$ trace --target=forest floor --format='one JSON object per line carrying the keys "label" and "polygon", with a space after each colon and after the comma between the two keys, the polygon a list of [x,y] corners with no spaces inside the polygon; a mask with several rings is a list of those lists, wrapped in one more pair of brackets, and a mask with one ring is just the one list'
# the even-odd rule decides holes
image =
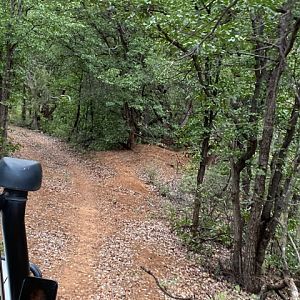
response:
{"label": "forest floor", "polygon": [[162,173],[164,177],[169,178],[178,174],[178,167],[184,159],[180,154],[154,146],[140,145],[133,151],[113,151],[78,154],[62,141],[37,132],[11,126],[9,134],[12,141],[19,144],[20,148],[13,156],[41,161],[43,169],[43,184],[41,190],[30,194],[27,206],[26,221],[30,260],[39,265],[45,277],[57,280],[59,284],[58,299],[136,299],[140,300],[155,299],[171,299],[159,289],[153,277],[146,273],[141,267],[148,269],[153,273],[172,295],[197,299],[250,299],[227,281],[218,280],[203,268],[197,257],[188,252],[182,245],[170,228],[166,217],[166,199],[159,196],[155,190],[145,179],[144,175],[149,170]]}

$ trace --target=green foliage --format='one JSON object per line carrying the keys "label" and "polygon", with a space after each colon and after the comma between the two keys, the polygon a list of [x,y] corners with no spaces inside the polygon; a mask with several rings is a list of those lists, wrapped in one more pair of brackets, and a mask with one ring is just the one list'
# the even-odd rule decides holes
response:
{"label": "green foliage", "polygon": [[191,217],[191,210],[187,208],[183,209],[177,209],[179,208],[173,205],[169,205],[169,207],[167,207],[167,212],[168,218],[173,229],[179,237],[183,243],[184,244],[188,246],[189,248],[193,248],[195,250],[199,250],[199,245],[195,241],[191,234],[190,230],[191,224],[192,226]]}
{"label": "green foliage", "polygon": [[60,137],[67,138],[72,126],[72,119],[75,112],[75,108],[70,97],[62,96],[56,101],[56,108],[53,114],[51,122],[45,118],[42,118],[41,123],[41,129],[49,133]]}
{"label": "green foliage", "polygon": [[[10,92],[6,104],[9,109],[10,121],[58,136],[87,149],[101,149],[132,148],[135,143],[161,143],[168,146],[186,148],[193,156],[194,164],[180,182],[163,183],[152,169],[148,171],[149,181],[156,186],[161,195],[176,203],[170,214],[173,227],[187,244],[200,245],[199,240],[215,240],[229,247],[232,242],[232,208],[229,175],[233,164],[238,162],[248,150],[253,140],[258,140],[253,156],[246,162],[249,174],[241,176],[240,195],[241,214],[245,225],[251,218],[251,199],[255,178],[267,177],[262,186],[270,186],[270,179],[275,172],[270,163],[266,169],[258,167],[258,159],[266,109],[267,88],[270,76],[277,65],[278,53],[278,27],[283,1],[275,0],[264,1],[260,0],[242,1],[235,5],[229,0],[211,1],[155,0],[110,1],[31,1],[21,2],[15,5],[5,0],[0,8],[0,64],[1,104],[4,90]],[[292,111],[300,74],[298,67],[299,41],[297,37],[292,53],[285,59],[286,68],[279,82],[276,104],[271,152],[267,159],[275,163],[291,124],[288,120]],[[300,183],[294,163],[299,153],[299,123],[295,129],[296,133],[284,155],[278,194],[282,194],[289,175],[293,180],[292,191],[294,195],[299,195]],[[206,173],[204,183],[197,187],[196,177],[200,162],[202,141],[209,136],[208,158],[217,158],[217,165],[211,166]],[[190,233],[192,203],[196,196],[201,200],[199,235],[200,239],[196,242]],[[296,239],[299,229],[299,217],[290,215],[289,230]],[[291,10],[293,21],[299,17],[300,4],[295,2]],[[295,265],[295,258],[289,245],[287,255],[288,264]],[[259,94],[255,92],[258,74],[262,75]],[[14,150],[14,146],[3,140],[3,144],[8,151]],[[269,256],[271,264],[278,266],[277,257]],[[248,192],[243,189],[245,178],[249,181]],[[261,19],[262,25],[253,26],[256,18]],[[8,83],[6,90],[2,87],[7,78]],[[291,23],[286,34],[290,37]],[[264,66],[257,66],[258,62],[265,62]],[[260,35],[254,32],[263,29]],[[212,116],[211,125],[207,120]],[[271,214],[275,208],[273,204]]]}
{"label": "green foliage", "polygon": [[9,139],[7,139],[3,141],[0,138],[0,143],[2,146],[0,150],[0,157],[8,156],[12,155],[15,151],[19,150],[21,146],[13,141]]}
{"label": "green foliage", "polygon": [[[167,208],[167,214],[173,229],[181,239],[184,244],[197,252],[204,248],[207,250],[212,243],[218,243],[230,248],[232,243],[231,234],[231,226],[229,222],[231,205],[226,201],[226,192],[222,192],[228,175],[224,171],[222,166],[214,166],[208,173],[205,181],[199,192],[201,199],[201,217],[198,236],[193,236],[191,232],[192,218],[192,202],[195,196],[196,187],[195,178],[196,178],[195,169],[191,168],[187,169],[181,180],[169,183],[167,196],[171,203]],[[154,185],[158,180],[154,179]]]}
{"label": "green foliage", "polygon": [[227,292],[220,292],[216,294],[213,299],[216,300],[226,300],[230,299],[230,297]]}
{"label": "green foliage", "polygon": [[[153,141],[157,139],[164,139],[172,135],[173,123],[170,107],[180,96],[173,92],[178,86],[172,86],[170,81],[158,77],[157,54],[152,51],[150,38],[145,38],[143,30],[138,28],[123,6],[118,4],[110,5],[105,3],[97,5],[90,1],[69,3],[64,6],[54,4],[37,4],[32,7],[28,16],[28,21],[38,25],[40,29],[39,37],[34,30],[31,37],[33,42],[39,46],[31,56],[41,59],[44,65],[51,73],[52,78],[55,83],[51,84],[55,89],[52,94],[58,98],[62,89],[71,97],[70,103],[59,101],[52,119],[43,119],[40,126],[46,131],[62,136],[89,147],[103,149],[119,147],[125,143],[130,133],[134,128],[136,141]],[[51,52],[44,53],[48,40],[52,40]],[[80,109],[78,120],[74,121],[79,101]],[[167,66],[166,58],[159,56],[161,63]],[[130,111],[129,115],[126,109]]]}

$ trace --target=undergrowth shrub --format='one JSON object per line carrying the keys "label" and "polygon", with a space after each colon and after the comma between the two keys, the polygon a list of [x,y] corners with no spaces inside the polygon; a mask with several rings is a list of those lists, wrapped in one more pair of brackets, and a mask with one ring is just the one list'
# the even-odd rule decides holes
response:
{"label": "undergrowth shrub", "polygon": [[148,168],[146,172],[149,183],[155,186],[160,195],[167,198],[169,202],[166,209],[168,218],[172,228],[177,234],[185,245],[196,251],[208,246],[204,244],[218,243],[229,248],[232,242],[231,237],[231,213],[228,188],[228,170],[222,165],[217,165],[212,167],[207,171],[205,179],[200,192],[202,201],[200,219],[199,233],[196,237],[191,235],[192,216],[193,204],[195,196],[196,186],[196,179],[197,169],[191,164],[184,170],[183,174],[174,176],[171,180],[165,181],[155,168]]}

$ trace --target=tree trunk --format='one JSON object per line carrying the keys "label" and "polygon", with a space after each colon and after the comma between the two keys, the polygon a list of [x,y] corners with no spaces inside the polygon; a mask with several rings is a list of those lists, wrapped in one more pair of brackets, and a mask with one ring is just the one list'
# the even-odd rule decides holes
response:
{"label": "tree trunk", "polygon": [[21,117],[23,125],[24,124],[26,123],[26,113],[27,109],[26,104],[27,106],[26,95],[26,87],[24,83],[23,87],[23,91],[22,106]]}
{"label": "tree trunk", "polygon": [[[279,81],[285,68],[285,60],[292,48],[300,25],[300,19],[296,23],[295,22],[289,42],[287,38],[290,31],[290,26],[292,18],[290,7],[285,7],[286,13],[282,15],[280,20],[279,53],[276,66],[272,72],[267,87],[266,108],[264,118],[263,132],[259,152],[257,173],[255,178],[254,189],[252,200],[253,203],[250,214],[250,218],[247,229],[244,262],[244,280],[245,288],[251,292],[258,292],[260,288],[258,280],[261,274],[262,263],[264,260],[264,252],[260,249],[261,235],[261,216],[264,203],[266,178],[268,173],[268,167],[271,145],[273,138],[274,126],[276,110],[276,99]],[[289,1],[288,5],[292,5]]]}
{"label": "tree trunk", "polygon": [[[282,185],[283,169],[286,162],[287,152],[290,145],[293,140],[295,132],[299,117],[300,101],[300,91],[298,90],[296,95],[293,109],[290,118],[288,122],[288,128],[285,135],[283,143],[277,155],[273,155],[276,159],[274,166],[274,171],[270,181],[270,184],[267,197],[262,212],[260,226],[260,234],[258,247],[257,252],[257,260],[259,265],[262,265],[264,260],[266,250],[269,243],[275,232],[277,224],[285,205],[285,198],[281,194],[280,188]],[[271,215],[271,211],[273,211],[273,215]]]}
{"label": "tree trunk", "polygon": [[93,134],[94,130],[94,102],[92,98],[91,97],[90,104],[90,111],[89,109],[91,121],[90,133]]}
{"label": "tree trunk", "polygon": [[206,169],[209,149],[209,145],[212,126],[213,125],[214,115],[212,111],[206,111],[204,118],[204,127],[205,133],[202,142],[200,156],[201,154],[197,176],[197,181],[196,192],[194,201],[193,212],[192,224],[191,231],[193,236],[197,235],[199,224],[199,220],[201,205],[201,186],[203,183]]}
{"label": "tree trunk", "polygon": [[192,114],[193,108],[193,100],[190,100],[187,107],[185,112],[184,115],[179,123],[180,127],[184,127],[187,123],[191,114]]}
{"label": "tree trunk", "polygon": [[138,129],[137,120],[138,115],[135,109],[129,106],[128,102],[125,102],[124,104],[123,111],[124,119],[125,119],[129,129],[129,132],[128,137],[126,143],[126,147],[129,149],[133,149],[136,143],[136,138]]}
{"label": "tree trunk", "polygon": [[35,130],[39,130],[39,119],[38,112],[35,110],[33,114],[32,122],[31,124],[31,128]]}
{"label": "tree trunk", "polygon": [[242,175],[242,190],[247,199],[248,196],[249,198],[250,192],[250,188],[251,184],[252,174],[251,166],[249,165],[242,171],[244,171]]}
{"label": "tree trunk", "polygon": [[77,105],[77,110],[75,119],[74,124],[68,138],[68,141],[70,141],[72,136],[75,132],[76,131],[77,131],[80,118],[81,108],[81,101],[80,97],[79,97]]}
{"label": "tree trunk", "polygon": [[[2,2],[3,9],[7,14],[8,20],[6,26],[7,31],[5,34],[5,41],[2,59],[4,65],[3,70],[1,76],[1,80],[0,109],[0,135],[1,139],[0,143],[1,151],[3,151],[6,143],[7,137],[8,113],[8,101],[10,97],[11,91],[11,84],[13,68],[14,54],[17,43],[13,43],[13,28],[11,22],[11,20],[17,16],[15,9],[16,4],[15,0],[11,0],[8,2]],[[21,17],[22,7],[22,2],[20,1],[17,14]]]}
{"label": "tree trunk", "polygon": [[241,167],[233,162],[232,161],[231,173],[232,175],[231,198],[233,206],[233,230],[234,236],[232,261],[233,269],[237,282],[240,283],[242,282],[242,239],[243,221],[241,213],[240,200],[240,175]]}
{"label": "tree trunk", "polygon": [[271,144],[273,137],[276,103],[275,101],[279,80],[284,67],[284,63],[281,59],[273,73],[269,83],[266,104],[266,111],[264,119],[264,124],[262,140],[261,140],[257,174],[255,179],[254,192],[252,200],[253,204],[250,214],[250,218],[247,229],[246,240],[244,266],[244,281],[246,289],[251,292],[257,292],[259,287],[256,279],[261,273],[261,266],[257,264],[257,251],[260,228],[260,218],[264,200],[266,176],[267,176],[270,150]]}
{"label": "tree trunk", "polygon": [[[247,161],[253,158],[257,148],[257,132],[253,131],[248,138],[246,151],[243,152],[236,162],[232,159],[231,165],[232,181],[232,186],[231,195],[233,207],[233,222],[234,240],[233,245],[232,266],[235,277],[238,283],[243,283],[243,270],[242,251],[244,222],[241,214],[240,193],[241,172],[247,167],[246,172],[247,170],[247,180],[244,180],[243,185],[245,193],[248,194],[250,190],[251,168],[245,164]],[[264,76],[264,67],[266,63],[265,59],[260,59],[265,55],[262,52],[262,44],[258,39],[254,46],[254,54],[256,54],[255,61],[255,77],[256,79],[252,99],[251,97],[251,102],[249,118],[249,124],[255,125],[257,123],[258,115],[258,103],[261,93],[262,83]],[[257,15],[252,17],[252,26],[254,37],[263,37],[263,21],[259,15]],[[243,150],[242,142],[236,141],[236,145],[239,146],[240,150]]]}
{"label": "tree trunk", "polygon": [[282,194],[283,200],[283,210],[282,214],[280,218],[280,223],[282,226],[282,234],[279,242],[282,254],[282,257],[285,258],[286,256],[286,250],[288,234],[288,230],[289,210],[289,204],[292,198],[293,194],[292,195],[292,190],[294,186],[296,178],[295,176],[298,172],[299,159],[294,160],[294,169],[292,173],[285,181],[285,186],[283,196]]}
{"label": "tree trunk", "polygon": [[2,81],[1,91],[0,114],[0,122],[1,134],[0,132],[1,139],[2,149],[7,139],[8,112],[8,101],[10,96],[11,90],[11,81],[13,64],[13,60],[14,50],[16,45],[12,45],[9,41],[6,43],[5,60],[5,68],[3,72]]}

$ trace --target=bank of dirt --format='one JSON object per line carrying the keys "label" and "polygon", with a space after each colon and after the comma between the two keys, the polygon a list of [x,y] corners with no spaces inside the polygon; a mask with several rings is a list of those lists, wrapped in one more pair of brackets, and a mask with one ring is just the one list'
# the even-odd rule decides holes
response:
{"label": "bank of dirt", "polygon": [[177,238],[171,231],[165,218],[165,209],[163,201],[148,183],[143,178],[142,174],[150,170],[164,173],[166,177],[175,176],[185,159],[182,155],[159,147],[145,145],[139,146],[133,151],[115,151],[91,153],[84,155],[75,153],[63,142],[38,132],[12,127],[8,133],[13,142],[20,144],[20,149],[13,156],[41,161],[43,168],[43,184],[41,190],[30,194],[27,206],[26,223],[30,255],[30,259],[39,265],[45,277],[57,280],[59,284],[58,299],[136,299],[140,300],[153,299],[171,299],[162,293],[151,276],[142,270],[142,266],[152,271],[171,294],[186,297],[190,296],[196,299],[213,299],[222,291],[236,299],[246,299],[230,288],[228,283],[214,280],[195,260],[189,258],[189,254]]}

